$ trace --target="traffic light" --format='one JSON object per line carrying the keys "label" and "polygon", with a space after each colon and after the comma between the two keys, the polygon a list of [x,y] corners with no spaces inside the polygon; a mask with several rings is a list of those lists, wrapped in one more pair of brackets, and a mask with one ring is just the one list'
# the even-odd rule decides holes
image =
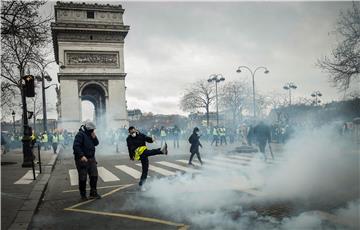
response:
{"label": "traffic light", "polygon": [[34,76],[30,75],[26,75],[23,77],[24,83],[25,81],[24,87],[24,91],[26,92],[24,92],[26,97],[34,97],[35,95],[34,80]]}

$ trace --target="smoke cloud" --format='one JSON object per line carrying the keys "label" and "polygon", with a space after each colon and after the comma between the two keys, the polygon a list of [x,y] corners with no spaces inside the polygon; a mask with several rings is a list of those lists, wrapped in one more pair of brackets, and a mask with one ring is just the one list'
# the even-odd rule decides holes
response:
{"label": "smoke cloud", "polygon": [[[261,154],[256,154],[248,167],[243,167],[236,162],[230,162],[235,153],[229,153],[231,149],[225,149],[221,153],[213,149],[204,148],[202,156],[205,163],[199,173],[191,174],[178,174],[172,177],[152,178],[148,180],[146,192],[138,194],[127,202],[122,208],[126,210],[135,210],[140,208],[161,215],[166,218],[190,224],[192,229],[340,229],[357,229],[359,225],[358,221],[359,213],[359,155],[358,150],[349,139],[339,136],[332,126],[322,128],[299,131],[295,137],[285,145],[280,164],[265,164]],[[222,162],[217,166],[206,162]],[[280,154],[275,153],[276,157]]]}

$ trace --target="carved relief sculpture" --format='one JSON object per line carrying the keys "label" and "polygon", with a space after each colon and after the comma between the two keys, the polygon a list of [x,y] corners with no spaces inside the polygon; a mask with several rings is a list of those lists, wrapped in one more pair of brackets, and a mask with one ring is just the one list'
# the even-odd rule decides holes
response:
{"label": "carved relief sculpture", "polygon": [[97,65],[97,64],[101,65],[114,66],[118,66],[119,62],[118,61],[118,54],[116,53],[94,53],[82,52],[76,53],[70,52],[66,52],[67,64],[70,65]]}

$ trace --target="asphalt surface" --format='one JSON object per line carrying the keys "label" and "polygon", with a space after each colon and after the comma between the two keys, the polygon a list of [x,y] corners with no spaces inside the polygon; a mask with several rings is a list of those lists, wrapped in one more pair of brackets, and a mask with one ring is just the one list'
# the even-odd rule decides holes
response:
{"label": "asphalt surface", "polygon": [[[103,167],[117,176],[121,180],[106,182],[99,178],[98,183],[98,193],[106,196],[99,200],[92,200],[87,203],[81,205],[72,210],[71,206],[81,203],[77,185],[71,185],[69,170],[75,169],[75,166],[71,149],[68,147],[59,156],[45,195],[37,212],[34,216],[29,229],[42,229],[46,230],[57,229],[160,229],[180,229],[185,224],[173,222],[160,214],[162,213],[147,213],[141,210],[126,211],[122,210],[123,205],[128,199],[132,199],[142,193],[137,185],[138,180],[116,169],[114,165],[127,165],[141,172],[141,167],[134,165],[141,162],[130,161],[125,146],[121,146],[120,153],[116,153],[114,147],[103,149],[97,149],[96,158],[97,156],[98,167]],[[163,160],[172,161],[179,159],[188,159],[189,155],[186,151],[188,146],[178,149],[172,149],[170,146],[170,152],[169,156],[152,156],[149,163]],[[149,171],[149,177],[160,176],[155,172]],[[119,214],[125,216],[112,216],[112,213]],[[131,219],[131,216],[140,217],[140,219]],[[93,213],[83,211],[93,211]],[[112,193],[107,196],[108,192]],[[148,220],[145,218],[153,218]]]}
{"label": "asphalt surface", "polygon": [[[97,149],[98,168],[102,167],[113,175],[107,175],[112,181],[106,181],[99,174],[98,191],[104,198],[82,202],[78,190],[78,185],[71,185],[70,171],[75,169],[72,151],[69,147],[59,155],[57,163],[51,177],[44,197],[37,212],[32,219],[29,229],[42,229],[46,230],[59,229],[134,229],[148,229],[152,230],[165,229],[203,229],[192,223],[191,219],[182,219],[174,218],[168,214],[166,209],[159,211],[145,210],[131,202],[137,200],[156,206],[156,201],[144,195],[146,192],[139,191],[138,179],[115,167],[120,165],[127,166],[140,172],[139,162],[130,161],[125,146],[121,146],[120,153],[115,153],[115,147]],[[295,201],[281,202],[239,204],[244,210],[232,210],[231,216],[235,221],[241,218],[242,211],[256,211],[259,215],[270,216],[280,219],[312,210],[328,211],[339,206],[339,204],[311,204],[300,204]],[[184,167],[201,170],[198,166],[189,166],[185,163],[189,157],[189,145],[182,141],[180,149],[174,149],[169,142],[169,156],[154,156],[150,158],[150,166],[159,167],[167,173],[182,171],[167,165],[161,165],[160,161],[164,161]],[[211,155],[215,152],[225,156],[231,150],[235,149],[236,145],[231,145],[214,148],[207,143],[203,143],[204,147],[200,151],[205,162],[211,162]],[[167,177],[161,173],[149,170],[150,181],[152,178]],[[246,191],[235,188],[235,193],[248,193],[252,195],[257,194],[257,190]],[[231,158],[225,160],[219,165],[226,170],[232,165],[222,164]],[[252,155],[240,155],[239,158],[245,158]],[[199,188],[205,192],[207,192],[207,188]],[[275,146],[275,152],[281,152]],[[232,205],[236,206],[236,199]],[[159,147],[155,145],[149,148]],[[240,163],[237,167],[242,167]],[[226,179],[223,184],[226,185]]]}

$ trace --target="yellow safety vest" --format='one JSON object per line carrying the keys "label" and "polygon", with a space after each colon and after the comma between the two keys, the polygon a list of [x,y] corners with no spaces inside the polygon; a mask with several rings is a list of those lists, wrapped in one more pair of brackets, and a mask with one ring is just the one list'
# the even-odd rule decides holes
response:
{"label": "yellow safety vest", "polygon": [[46,143],[48,142],[48,135],[46,134],[45,133],[42,137],[42,138],[41,142]]}
{"label": "yellow safety vest", "polygon": [[140,160],[141,153],[142,155],[144,151],[148,149],[147,146],[142,146],[138,147],[135,151],[135,158],[136,160]]}
{"label": "yellow safety vest", "polygon": [[164,137],[166,136],[166,131],[165,130],[161,130],[161,136]]}
{"label": "yellow safety vest", "polygon": [[59,140],[60,142],[64,141],[64,138],[62,134],[59,135]]}
{"label": "yellow safety vest", "polygon": [[59,136],[58,135],[54,135],[53,138],[53,143],[58,143],[59,141]]}
{"label": "yellow safety vest", "polygon": [[213,135],[217,136],[218,134],[217,130],[215,129],[213,129]]}

